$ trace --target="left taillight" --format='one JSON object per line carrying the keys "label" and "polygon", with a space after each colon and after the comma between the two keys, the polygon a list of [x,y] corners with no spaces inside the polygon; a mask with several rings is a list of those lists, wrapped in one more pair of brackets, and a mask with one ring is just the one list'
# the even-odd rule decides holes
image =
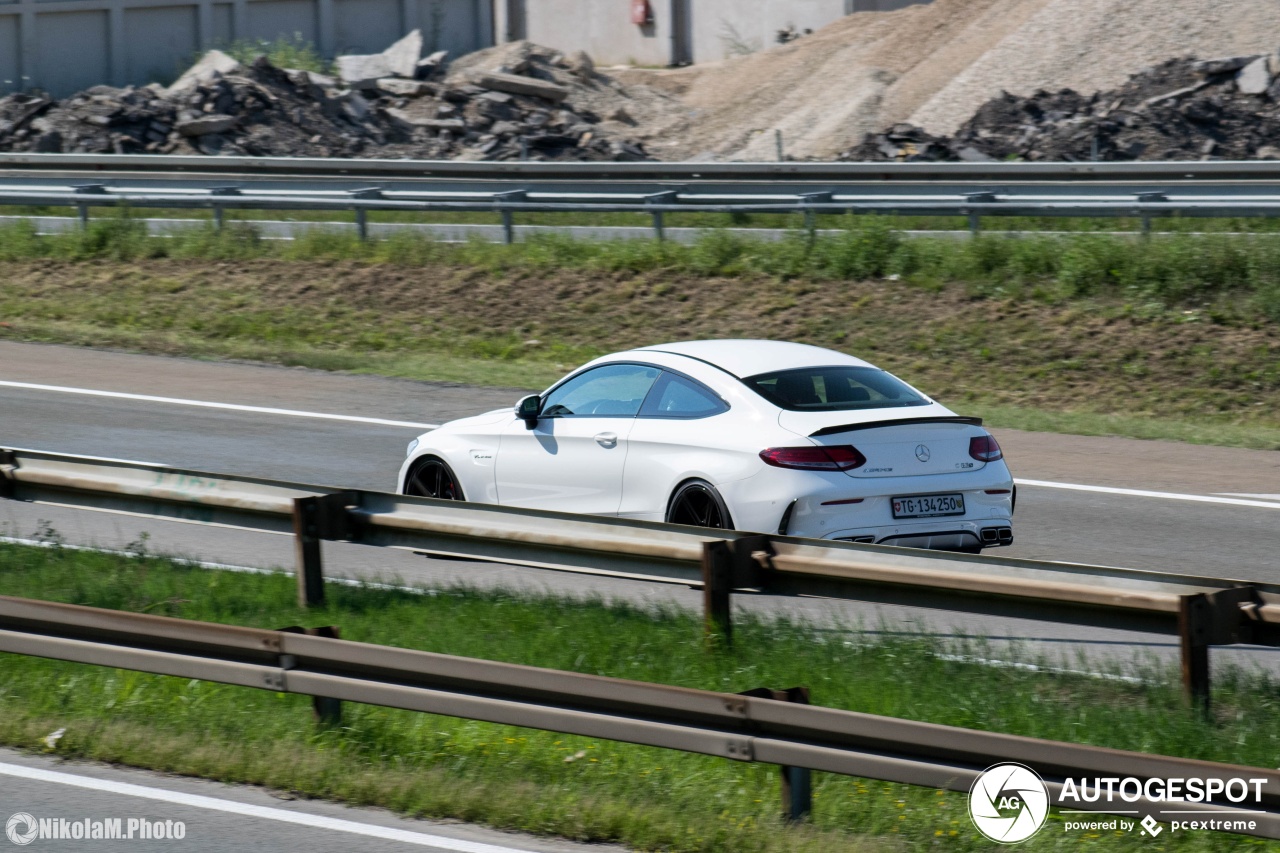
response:
{"label": "left taillight", "polygon": [[776,467],[792,469],[809,470],[847,471],[862,467],[868,460],[854,446],[813,446],[770,448],[760,451],[759,456],[766,464]]}
{"label": "left taillight", "polygon": [[1003,458],[1002,450],[993,436],[987,434],[971,438],[969,446],[969,455],[977,461],[990,462]]}

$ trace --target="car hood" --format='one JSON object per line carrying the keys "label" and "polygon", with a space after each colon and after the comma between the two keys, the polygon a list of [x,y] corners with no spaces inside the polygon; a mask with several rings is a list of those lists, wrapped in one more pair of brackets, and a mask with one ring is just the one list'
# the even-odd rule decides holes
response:
{"label": "car hood", "polygon": [[466,431],[476,427],[489,426],[500,423],[514,417],[511,407],[491,411],[477,415],[450,421],[429,432],[450,432]]}

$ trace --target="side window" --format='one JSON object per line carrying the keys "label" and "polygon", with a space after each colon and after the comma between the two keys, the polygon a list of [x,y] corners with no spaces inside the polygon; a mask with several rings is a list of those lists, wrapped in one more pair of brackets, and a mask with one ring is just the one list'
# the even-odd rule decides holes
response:
{"label": "side window", "polygon": [[661,372],[658,368],[632,364],[614,364],[594,368],[576,376],[551,391],[544,400],[541,417],[634,417],[639,411],[642,403]]}
{"label": "side window", "polygon": [[708,417],[728,411],[729,407],[722,399],[709,389],[693,381],[669,372],[664,372],[647,399],[640,413],[640,417],[693,419]]}

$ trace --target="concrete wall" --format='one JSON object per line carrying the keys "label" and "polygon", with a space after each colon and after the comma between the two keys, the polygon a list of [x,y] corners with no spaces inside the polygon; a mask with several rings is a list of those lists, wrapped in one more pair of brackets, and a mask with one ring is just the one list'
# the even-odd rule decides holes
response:
{"label": "concrete wall", "polygon": [[315,44],[324,55],[378,52],[413,28],[422,28],[426,52],[448,48],[455,56],[493,44],[492,0],[0,0],[0,93],[38,88],[60,97],[97,84],[122,85],[172,81],[200,51],[235,41],[298,36]]}
{"label": "concrete wall", "polygon": [[630,0],[495,0],[498,40],[507,41],[523,38],[566,51],[584,49],[600,64],[668,65],[721,60],[739,53],[759,51],[775,45],[777,32],[790,26],[799,32],[818,29],[850,13],[864,11],[887,11],[931,0],[650,0],[655,22],[645,28],[630,23]]}
{"label": "concrete wall", "polygon": [[498,32],[503,40],[527,39],[536,43],[566,51],[585,50],[601,65],[626,64],[664,66],[672,64],[673,40],[672,4],[698,0],[651,0],[654,16],[654,24],[642,26],[631,23],[630,0],[498,0]]}
{"label": "concrete wall", "polygon": [[799,33],[806,29],[816,30],[846,15],[847,0],[722,0],[693,0],[693,58],[695,62],[717,61],[745,52],[753,52],[776,45],[776,32],[791,26]]}

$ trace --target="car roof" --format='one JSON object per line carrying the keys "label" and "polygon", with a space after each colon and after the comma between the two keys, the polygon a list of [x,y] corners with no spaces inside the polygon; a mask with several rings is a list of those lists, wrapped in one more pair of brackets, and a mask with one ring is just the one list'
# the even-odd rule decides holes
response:
{"label": "car roof", "polygon": [[846,365],[851,366],[875,367],[864,360],[828,349],[804,344],[766,340],[710,340],[677,342],[640,348],[634,352],[661,352],[685,356],[712,364],[741,379],[768,372],[806,367]]}

